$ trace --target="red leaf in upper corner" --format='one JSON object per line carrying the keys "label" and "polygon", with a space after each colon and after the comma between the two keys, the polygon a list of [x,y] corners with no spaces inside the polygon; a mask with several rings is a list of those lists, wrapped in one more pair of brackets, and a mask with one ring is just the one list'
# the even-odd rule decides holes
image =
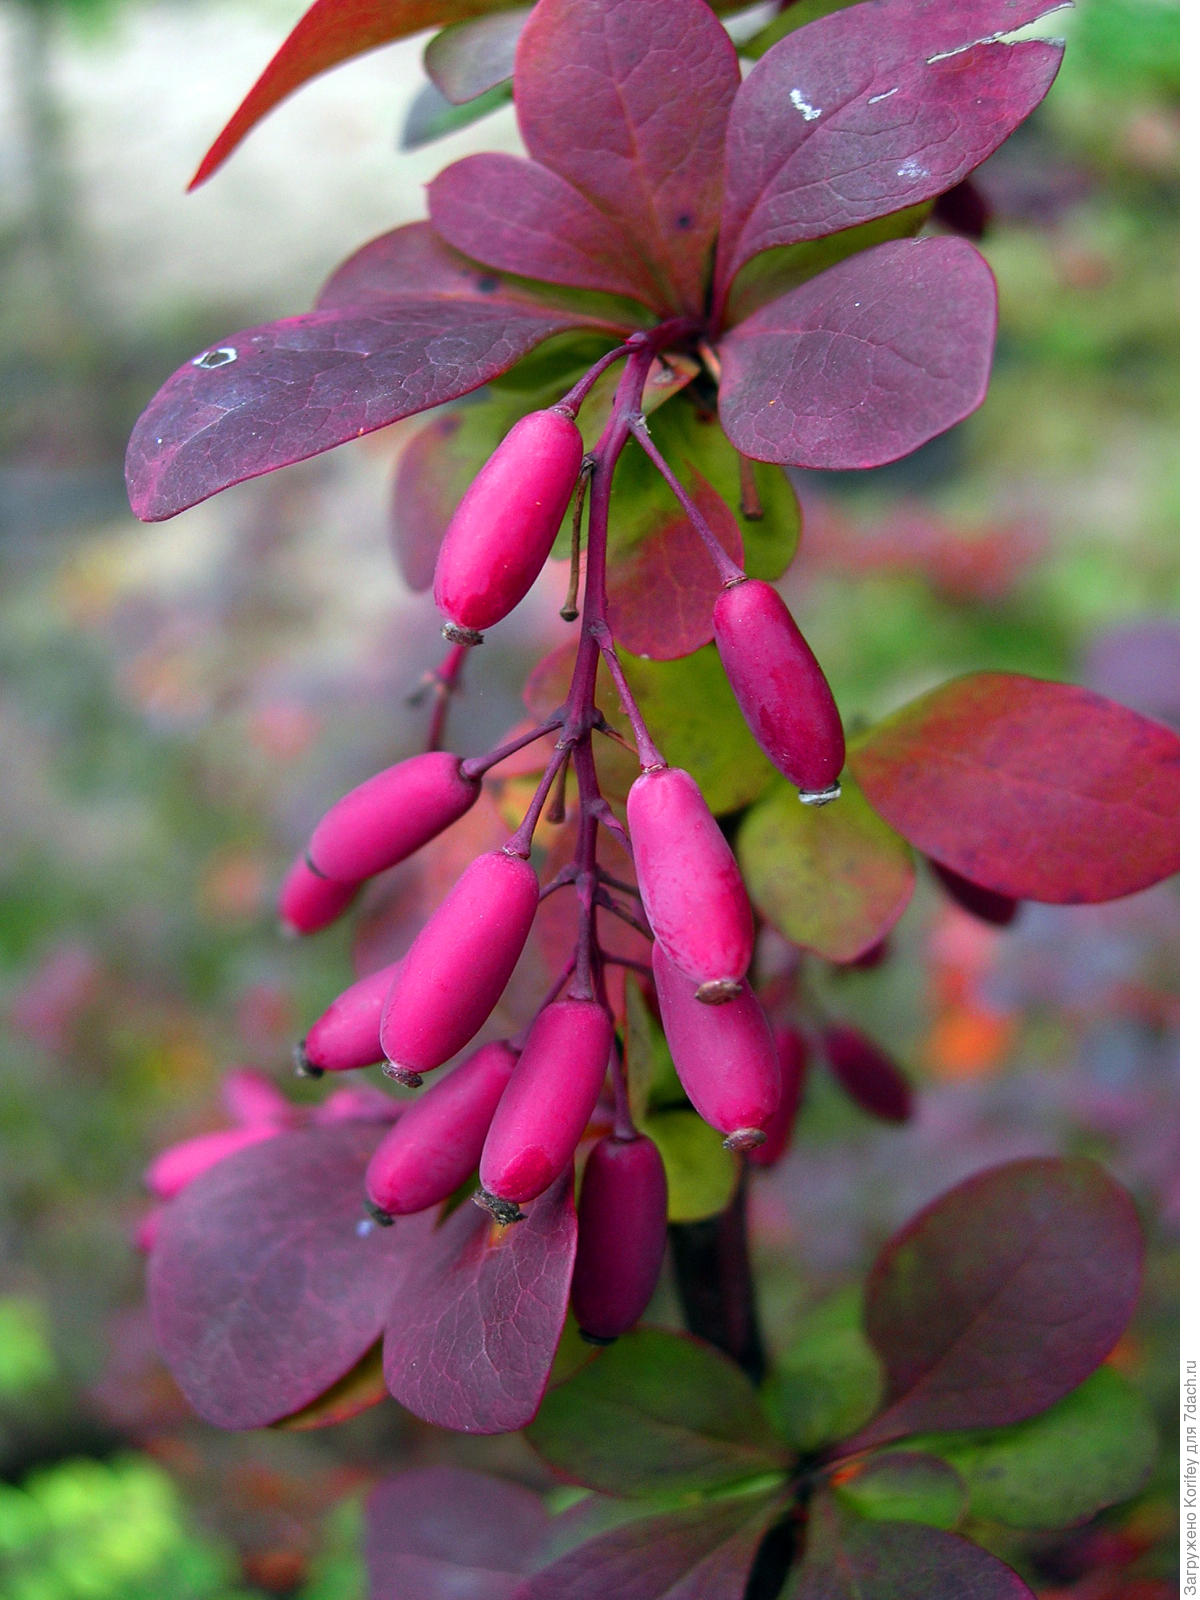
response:
{"label": "red leaf in upper corner", "polygon": [[1083,688],[1004,673],[978,673],[959,678],[914,701],[870,730],[851,752],[851,765],[872,805],[904,838],[970,882],[1011,898],[1057,903],[1094,903],[1125,895],[1160,881],[1178,869],[1178,736],[1171,730]]}
{"label": "red leaf in upper corner", "polygon": [[769,248],[829,235],[922,202],[952,187],[990,155],[1045,97],[1060,64],[1062,46],[1042,40],[1005,45],[997,39],[1063,4],[1065,0],[956,0],[950,5],[917,4],[912,0],[875,0],[869,8],[851,7],[799,28],[768,51],[737,93],[729,119],[725,192],[716,283],[722,297],[741,264]]}
{"label": "red leaf in upper corner", "polygon": [[660,307],[700,314],[719,213],[722,155],[727,115],[740,79],[736,53],[728,35],[703,0],[655,0],[654,4],[613,4],[608,0],[541,0],[521,37],[516,53],[515,94],[520,129],[531,156],[574,186],[612,220],[627,240],[627,247],[658,285]]}
{"label": "red leaf in upper corner", "polygon": [[989,267],[976,250],[961,239],[898,240],[860,252],[757,311],[722,339],[721,423],[734,447],[755,459],[813,468],[840,470],[875,467],[899,458],[966,417],[983,402],[989,375],[996,320],[996,289]]}

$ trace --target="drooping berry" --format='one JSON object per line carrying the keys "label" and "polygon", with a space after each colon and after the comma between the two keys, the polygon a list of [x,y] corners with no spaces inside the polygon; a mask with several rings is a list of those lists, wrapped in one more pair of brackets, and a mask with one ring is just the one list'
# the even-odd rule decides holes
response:
{"label": "drooping berry", "polygon": [[714,606],[715,642],[731,686],[753,735],[775,766],[799,788],[802,801],[821,805],[839,794],[838,778],[845,761],[845,742],[841,719],[823,671],[777,591],[767,582],[750,578],[723,590]]}
{"label": "drooping berry", "polygon": [[380,1022],[384,1002],[401,963],[395,962],[359,980],[337,996],[313,1024],[296,1051],[297,1068],[309,1071],[341,1071],[372,1065],[384,1058],[380,1042]]}
{"label": "drooping berry", "polygon": [[278,905],[279,915],[285,931],[299,935],[310,934],[321,930],[339,917],[353,899],[360,884],[329,880],[314,871],[303,854],[292,864],[281,885]]}
{"label": "drooping berry", "polygon": [[867,1113],[887,1122],[901,1123],[909,1120],[913,1110],[913,1095],[910,1083],[895,1062],[874,1042],[858,1030],[846,1025],[833,1025],[824,1030],[821,1043],[827,1062],[836,1079],[851,1098]]}
{"label": "drooping berry", "polygon": [[421,1095],[379,1145],[367,1168],[365,1182],[370,1203],[389,1216],[404,1215],[422,1210],[448,1197],[475,1171],[496,1106],[511,1077],[518,1055],[507,1043],[495,1042],[486,1044]]}
{"label": "drooping berry", "polygon": [[766,1135],[763,1143],[747,1152],[747,1159],[760,1168],[770,1168],[777,1164],[788,1149],[794,1122],[804,1095],[808,1068],[808,1050],[804,1038],[793,1029],[775,1029],[775,1041],[780,1070],[781,1090],[780,1106],[764,1130]]}
{"label": "drooping berry", "polygon": [[591,1341],[606,1342],[633,1328],[645,1310],[655,1289],[667,1242],[667,1181],[662,1159],[654,1142],[641,1133],[630,1140],[609,1136],[594,1144],[584,1168],[578,1208],[579,1225],[578,1248],[570,1293],[581,1332]]}
{"label": "drooping berry", "polygon": [[284,1130],[277,1124],[259,1123],[254,1125],[222,1130],[199,1135],[175,1144],[162,1151],[151,1163],[144,1176],[145,1185],[157,1199],[166,1200],[173,1198],[198,1177],[238,1151],[277,1136]]}
{"label": "drooping berry", "polygon": [[552,409],[533,412],[517,422],[479,472],[451,519],[441,546],[434,578],[434,599],[449,621],[447,636],[461,643],[478,643],[480,632],[505,617],[529,591],[548,557],[577,480],[583,456],[582,438],[574,421],[563,411]]}
{"label": "drooping berry", "polygon": [[646,916],[665,954],[692,982],[692,992],[710,1005],[722,1003],[737,993],[752,958],[755,930],[750,903],[732,852],[692,776],[682,769],[667,767],[641,774],[628,792],[627,815],[638,884]]}
{"label": "drooping berry", "polygon": [[606,1075],[612,1043],[612,1025],[607,1011],[596,1001],[570,998],[547,1005],[536,1018],[509,1084],[500,1099],[480,1159],[480,1180],[485,1198],[499,1215],[511,1216],[513,1208],[542,1194],[568,1165],[590,1119]]}
{"label": "drooping berry", "polygon": [[1001,928],[1011,925],[1020,909],[1021,901],[991,890],[960,875],[932,858],[927,858],[932,871],[949,897],[964,910],[990,925]]}
{"label": "drooping berry", "polygon": [[381,872],[407,858],[466,813],[481,792],[481,780],[464,778],[458,756],[437,751],[419,755],[381,771],[343,796],[320,820],[309,841],[307,857],[311,867],[325,878],[354,884]]}
{"label": "drooping berry", "polygon": [[469,1043],[495,1007],[519,959],[538,907],[539,887],[536,872],[526,860],[499,850],[481,855],[470,864],[399,963],[382,1011],[379,1039],[395,1075],[421,1074],[442,1064]]}
{"label": "drooping berry", "polygon": [[746,986],[735,998],[716,1008],[697,1001],[690,981],[672,962],[657,940],[652,950],[652,966],[666,1041],[682,1086],[701,1118],[724,1134],[726,1146],[745,1151],[763,1143],[772,1117],[777,1113],[781,1100],[780,1068],[771,1027],[755,994]]}

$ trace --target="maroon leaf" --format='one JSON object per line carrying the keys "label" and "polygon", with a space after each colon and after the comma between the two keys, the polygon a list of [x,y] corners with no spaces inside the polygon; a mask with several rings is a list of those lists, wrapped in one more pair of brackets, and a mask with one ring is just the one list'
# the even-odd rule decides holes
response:
{"label": "maroon leaf", "polygon": [[1064,0],[958,0],[952,5],[913,4],[911,0],[876,0],[867,8],[852,7],[803,27],[774,46],[749,75],[735,99],[728,126],[725,198],[716,279],[722,296],[741,264],[768,248],[829,235],[927,200],[950,188],[987,158],[1045,96],[1059,67],[1062,46],[1041,40],[1005,45],[996,39],[1057,8]]}
{"label": "maroon leaf", "polygon": [[956,679],[911,703],[869,731],[851,753],[851,765],[870,802],[895,829],[924,852],[974,884],[1012,898],[1057,903],[1093,903],[1125,895],[1160,881],[1178,869],[1178,738],[1172,730],[1083,688],[1004,673],[981,673]]}
{"label": "maroon leaf", "polygon": [[753,1495],[705,1503],[675,1512],[629,1522],[580,1545],[518,1587],[510,1600],[742,1600],[747,1577],[761,1538],[781,1506],[777,1495]]}
{"label": "maroon leaf", "polygon": [[573,1173],[569,1170],[529,1208],[527,1218],[504,1229],[468,1201],[452,1213],[421,1253],[408,1256],[387,1319],[384,1346],[385,1375],[392,1394],[424,1421],[467,1433],[498,1433],[523,1427],[537,1413],[566,1315],[575,1250],[576,1223],[572,1192]]}
{"label": "maroon leaf", "polygon": [[466,104],[512,77],[517,40],[532,8],[525,6],[453,24],[436,35],[425,48],[424,65],[429,77],[443,96],[453,104]]}
{"label": "maroon leaf", "polygon": [[824,1029],[821,1036],[822,1046],[831,1072],[848,1095],[867,1113],[887,1122],[902,1123],[910,1119],[913,1111],[913,1093],[911,1085],[899,1067],[882,1048],[859,1030],[847,1025],[833,1025]]}
{"label": "maroon leaf", "polygon": [[318,295],[317,310],[346,309],[411,297],[460,300],[493,306],[498,299],[544,310],[544,304],[521,286],[499,280],[447,245],[428,222],[418,222],[395,228],[360,247],[337,268]]}
{"label": "maroon leaf", "polygon": [[538,1495],[516,1484],[444,1465],[415,1469],[377,1485],[365,1507],[365,1545],[371,1600],[508,1600],[545,1535],[548,1519]]}
{"label": "maroon leaf", "polygon": [[857,1449],[918,1432],[1003,1426],[1038,1414],[1077,1386],[1103,1361],[1126,1326],[1139,1294],[1143,1238],[1129,1195],[1090,1160],[1032,1159],[989,1169],[962,1183],[925,1209],[886,1245],[868,1278],[865,1313],[866,1333],[886,1364],[887,1388],[884,1409],[851,1441]]}
{"label": "maroon leaf", "polygon": [[532,157],[565,179],[613,220],[659,288],[660,306],[700,313],[720,204],[721,160],[726,120],[740,77],[735,49],[704,0],[656,0],[655,5],[612,5],[609,0],[541,0],[521,37],[516,53],[515,92],[520,129]]}
{"label": "maroon leaf", "polygon": [[756,312],[721,341],[720,419],[734,447],[759,460],[836,470],[873,467],[897,459],[964,418],[982,403],[988,380],[996,317],[996,292],[992,274],[978,251],[961,239],[896,240],[859,253]]}
{"label": "maroon leaf", "polygon": [[158,1344],[173,1375],[197,1413],[216,1426],[241,1429],[269,1424],[310,1404],[350,1371],[380,1336],[401,1261],[423,1238],[419,1225],[380,1231],[363,1224],[362,1187],[364,1167],[383,1130],[379,1125],[345,1124],[286,1133],[232,1156],[196,1180],[165,1210],[149,1268],[150,1303]]}

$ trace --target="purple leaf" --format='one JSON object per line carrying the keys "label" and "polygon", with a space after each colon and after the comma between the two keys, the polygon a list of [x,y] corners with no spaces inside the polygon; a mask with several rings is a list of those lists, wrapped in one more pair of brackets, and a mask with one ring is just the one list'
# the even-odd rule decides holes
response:
{"label": "purple leaf", "polygon": [[346,309],[406,298],[464,300],[476,304],[494,305],[498,300],[544,310],[546,304],[520,285],[501,281],[446,244],[427,221],[403,225],[375,238],[351,254],[333,273],[317,297],[317,310]]}
{"label": "purple leaf", "polygon": [[508,1600],[546,1534],[548,1519],[538,1495],[516,1484],[444,1465],[412,1470],[378,1485],[367,1500],[365,1541],[371,1600]]}
{"label": "purple leaf", "polygon": [[426,72],[441,94],[454,105],[466,104],[512,77],[517,39],[533,8],[526,6],[456,23],[443,29],[425,46],[424,61]]}
{"label": "purple leaf", "polygon": [[654,307],[658,298],[654,277],[631,251],[629,238],[614,220],[566,180],[541,164],[502,153],[473,154],[443,170],[429,186],[429,216],[440,234],[451,246],[496,269],[530,278],[628,296]]}
{"label": "purple leaf", "polygon": [[963,240],[943,238],[894,241],[857,254],[756,312],[723,339],[719,414],[726,433],[738,451],[760,460],[831,470],[875,467],[901,457],[970,414],[985,397],[995,330],[997,291],[989,268],[977,251]]}
{"label": "purple leaf", "polygon": [[701,313],[720,204],[721,164],[726,121],[740,77],[735,49],[704,0],[657,0],[654,5],[606,0],[541,0],[521,37],[516,54],[515,93],[520,129],[531,155],[576,188],[611,218],[658,286],[658,302],[664,308]]}
{"label": "purple leaf", "polygon": [[747,1577],[762,1536],[782,1505],[778,1495],[754,1495],[708,1502],[679,1511],[629,1522],[575,1548],[517,1588],[510,1600],[742,1600]]}
{"label": "purple leaf", "polygon": [[991,1168],[960,1184],[925,1209],[886,1245],[867,1280],[865,1330],[886,1365],[887,1387],[883,1410],[851,1442],[856,1450],[918,1432],[999,1427],[1036,1415],[1081,1383],[1105,1358],[1128,1323],[1139,1293],[1143,1242],[1130,1196],[1090,1160],[1033,1159]]}
{"label": "purple leaf", "polygon": [[466,1201],[436,1230],[424,1251],[408,1256],[387,1317],[384,1346],[385,1375],[392,1394],[417,1416],[436,1425],[468,1433],[498,1433],[518,1429],[533,1419],[546,1386],[566,1314],[576,1239],[571,1170],[528,1208],[527,1219],[504,1228]]}
{"label": "purple leaf", "polygon": [[353,1368],[380,1336],[400,1264],[409,1251],[422,1248],[423,1229],[412,1224],[384,1230],[363,1227],[362,1190],[364,1168],[384,1129],[345,1124],[286,1133],[236,1154],[197,1179],[165,1210],[149,1268],[149,1295],[157,1342],[172,1373],[197,1413],[216,1426],[241,1429],[262,1426],[299,1411],[324,1394]]}
{"label": "purple leaf", "polygon": [[951,5],[910,0],[873,0],[806,25],[774,46],[748,76],[735,99],[728,126],[725,197],[716,282],[722,298],[740,265],[769,248],[825,236],[932,198],[960,181],[996,149],[1045,96],[1059,67],[1062,46],[1041,40],[1005,45],[995,39],[1059,7],[1063,0],[957,0]]}

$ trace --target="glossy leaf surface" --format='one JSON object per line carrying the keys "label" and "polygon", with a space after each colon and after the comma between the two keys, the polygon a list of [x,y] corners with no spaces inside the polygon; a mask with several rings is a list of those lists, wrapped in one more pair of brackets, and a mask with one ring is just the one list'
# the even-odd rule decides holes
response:
{"label": "glossy leaf surface", "polygon": [[522,1427],[534,1417],[547,1382],[566,1314],[577,1237],[570,1170],[527,1209],[527,1219],[502,1229],[486,1212],[467,1201],[459,1206],[397,1275],[384,1338],[384,1373],[393,1396],[423,1420],[464,1433],[498,1433]]}
{"label": "glossy leaf surface", "polygon": [[870,730],[851,752],[850,761],[870,803],[909,841],[972,882],[1011,898],[1062,903],[1092,903],[1131,893],[1167,877],[1178,868],[1178,738],[1172,730],[1083,688],[1011,674],[981,673],[959,678],[909,704]]}
{"label": "glossy leaf surface", "polygon": [[972,246],[956,238],[895,240],[857,254],[756,312],[723,339],[719,415],[735,448],[758,460],[831,470],[870,468],[898,459],[966,417],[983,402],[989,374],[996,319],[996,289],[989,267]]}

